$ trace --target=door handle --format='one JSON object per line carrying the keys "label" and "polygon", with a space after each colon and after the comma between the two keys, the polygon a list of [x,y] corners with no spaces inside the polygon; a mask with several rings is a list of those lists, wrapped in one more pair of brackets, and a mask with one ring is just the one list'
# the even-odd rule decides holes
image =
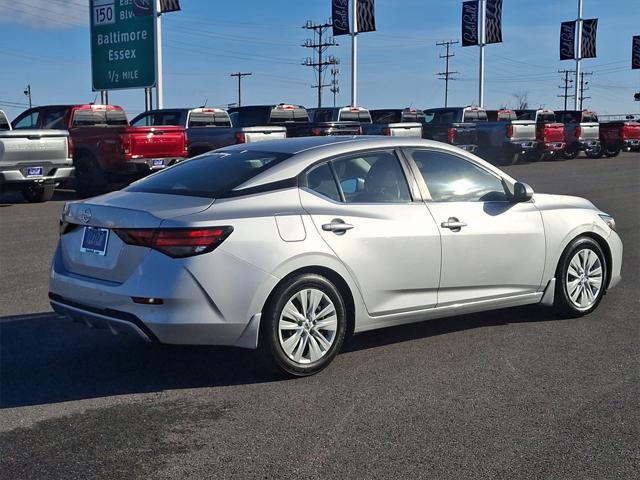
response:
{"label": "door handle", "polygon": [[461,230],[461,228],[467,226],[466,222],[459,221],[459,219],[455,217],[450,217],[446,222],[442,222],[441,225],[442,228],[447,228],[454,232],[457,232]]}
{"label": "door handle", "polygon": [[322,225],[322,231],[329,231],[339,235],[343,235],[346,231],[354,228],[354,226],[350,224],[346,223],[340,219],[333,219],[330,223]]}

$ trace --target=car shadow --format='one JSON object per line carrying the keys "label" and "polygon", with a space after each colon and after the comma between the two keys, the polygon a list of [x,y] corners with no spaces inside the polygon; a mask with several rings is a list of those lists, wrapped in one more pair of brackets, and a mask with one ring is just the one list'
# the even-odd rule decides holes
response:
{"label": "car shadow", "polygon": [[[129,394],[157,392],[167,390],[252,384],[286,380],[269,367],[258,352],[236,348],[201,346],[172,346],[146,343],[133,336],[123,335],[112,335],[105,330],[94,330],[63,317],[52,313],[0,318],[0,409]],[[436,320],[362,333],[351,338],[344,346],[344,352],[352,352],[464,330],[525,322],[549,321],[555,319],[549,310],[536,307],[519,307],[505,310]]]}
{"label": "car shadow", "polygon": [[[0,207],[9,207],[18,204],[27,204],[29,203],[22,195],[19,191],[5,191],[0,193]],[[65,188],[63,189],[56,189],[52,198],[50,201],[70,201],[78,199],[74,190]]]}

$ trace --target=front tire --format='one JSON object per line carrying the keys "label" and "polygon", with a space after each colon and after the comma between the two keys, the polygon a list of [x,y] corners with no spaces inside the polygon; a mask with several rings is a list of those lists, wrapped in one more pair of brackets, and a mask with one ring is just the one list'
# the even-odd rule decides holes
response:
{"label": "front tire", "polygon": [[50,184],[41,186],[29,185],[22,188],[21,192],[23,196],[28,202],[33,203],[39,203],[49,201],[53,196],[55,188],[55,184]]}
{"label": "front tire", "polygon": [[262,320],[261,335],[261,348],[273,365],[280,371],[290,376],[299,377],[312,375],[327,367],[341,349],[346,333],[346,311],[342,296],[337,288],[326,278],[315,274],[302,274],[289,279],[277,287],[265,310]]}
{"label": "front tire", "polygon": [[607,285],[608,271],[605,256],[599,244],[591,238],[582,236],[573,240],[565,250],[560,260],[556,273],[556,288],[554,302],[554,307],[558,313],[565,316],[574,317],[582,316],[590,313],[596,309],[602,299]]}

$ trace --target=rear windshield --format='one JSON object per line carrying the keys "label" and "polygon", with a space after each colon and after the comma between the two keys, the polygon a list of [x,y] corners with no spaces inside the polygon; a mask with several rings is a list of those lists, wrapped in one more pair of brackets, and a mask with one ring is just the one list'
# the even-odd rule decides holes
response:
{"label": "rear windshield", "polygon": [[573,123],[580,123],[581,112],[573,111],[566,111],[562,112],[555,112],[559,122],[570,124]]}
{"label": "rear windshield", "polygon": [[364,123],[372,123],[371,116],[368,110],[351,111],[350,109],[340,110],[338,121],[354,121]]}
{"label": "rear windshield", "polygon": [[516,113],[512,111],[504,110],[506,111],[492,111],[487,111],[487,120],[494,122],[499,121],[497,122],[516,120],[517,118]]}
{"label": "rear windshield", "polygon": [[189,128],[206,127],[231,127],[231,122],[229,116],[226,112],[218,112],[210,111],[208,112],[193,112],[190,114],[188,126]]}
{"label": "rear windshield", "polygon": [[449,109],[445,110],[427,111],[424,112],[425,116],[425,123],[438,124],[443,124],[454,123],[459,122],[459,109]]}
{"label": "rear windshield", "polygon": [[274,124],[278,124],[290,122],[308,122],[309,118],[308,114],[305,108],[284,108],[286,109],[276,107],[271,110],[270,119],[270,123]]}
{"label": "rear windshield", "polygon": [[464,120],[462,120],[466,122],[469,121],[487,121],[487,115],[485,111],[481,110],[466,110],[464,114]]}
{"label": "rear windshield", "polygon": [[121,110],[76,110],[73,116],[72,127],[91,126],[125,126],[128,124],[125,112]]}
{"label": "rear windshield", "polygon": [[136,192],[156,193],[214,198],[223,196],[238,186],[291,156],[290,154],[249,150],[212,152],[177,164],[158,173],[145,178],[129,186],[124,190]]}

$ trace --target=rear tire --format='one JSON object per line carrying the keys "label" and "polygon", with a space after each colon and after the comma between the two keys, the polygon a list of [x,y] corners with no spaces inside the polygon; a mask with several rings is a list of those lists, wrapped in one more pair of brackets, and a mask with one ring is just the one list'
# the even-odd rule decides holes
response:
{"label": "rear tire", "polygon": [[277,287],[264,311],[261,324],[261,350],[271,364],[279,371],[289,376],[298,377],[313,375],[328,366],[340,350],[345,338],[347,322],[344,301],[338,289],[327,278],[314,274],[301,274],[287,280]]}
{"label": "rear tire", "polygon": [[507,166],[514,165],[519,163],[520,157],[520,153],[510,150],[505,151],[498,154],[498,161],[499,165],[503,166]]}
{"label": "rear tire", "polygon": [[590,237],[581,236],[573,240],[563,252],[556,271],[556,285],[554,301],[554,309],[561,315],[571,317],[577,317],[589,314],[597,308],[605,292],[608,279],[608,269],[605,256],[599,244]]}
{"label": "rear tire", "polygon": [[106,173],[100,167],[97,161],[92,155],[85,153],[80,153],[74,161],[75,171],[75,189],[78,196],[84,198],[95,196],[106,192],[108,185],[108,181]]}
{"label": "rear tire", "polygon": [[587,149],[585,152],[586,156],[591,159],[600,158],[603,156],[603,148],[599,146],[592,149]]}
{"label": "rear tire", "polygon": [[32,185],[26,186],[21,189],[21,193],[26,200],[31,203],[37,203],[49,201],[53,196],[55,188],[55,184],[49,184],[41,186]]}
{"label": "rear tire", "polygon": [[621,150],[620,148],[608,147],[607,147],[604,153],[605,156],[609,158],[613,158],[618,156],[620,154]]}
{"label": "rear tire", "polygon": [[578,156],[579,152],[579,150],[574,148],[566,148],[562,153],[562,157],[565,159],[574,159]]}

